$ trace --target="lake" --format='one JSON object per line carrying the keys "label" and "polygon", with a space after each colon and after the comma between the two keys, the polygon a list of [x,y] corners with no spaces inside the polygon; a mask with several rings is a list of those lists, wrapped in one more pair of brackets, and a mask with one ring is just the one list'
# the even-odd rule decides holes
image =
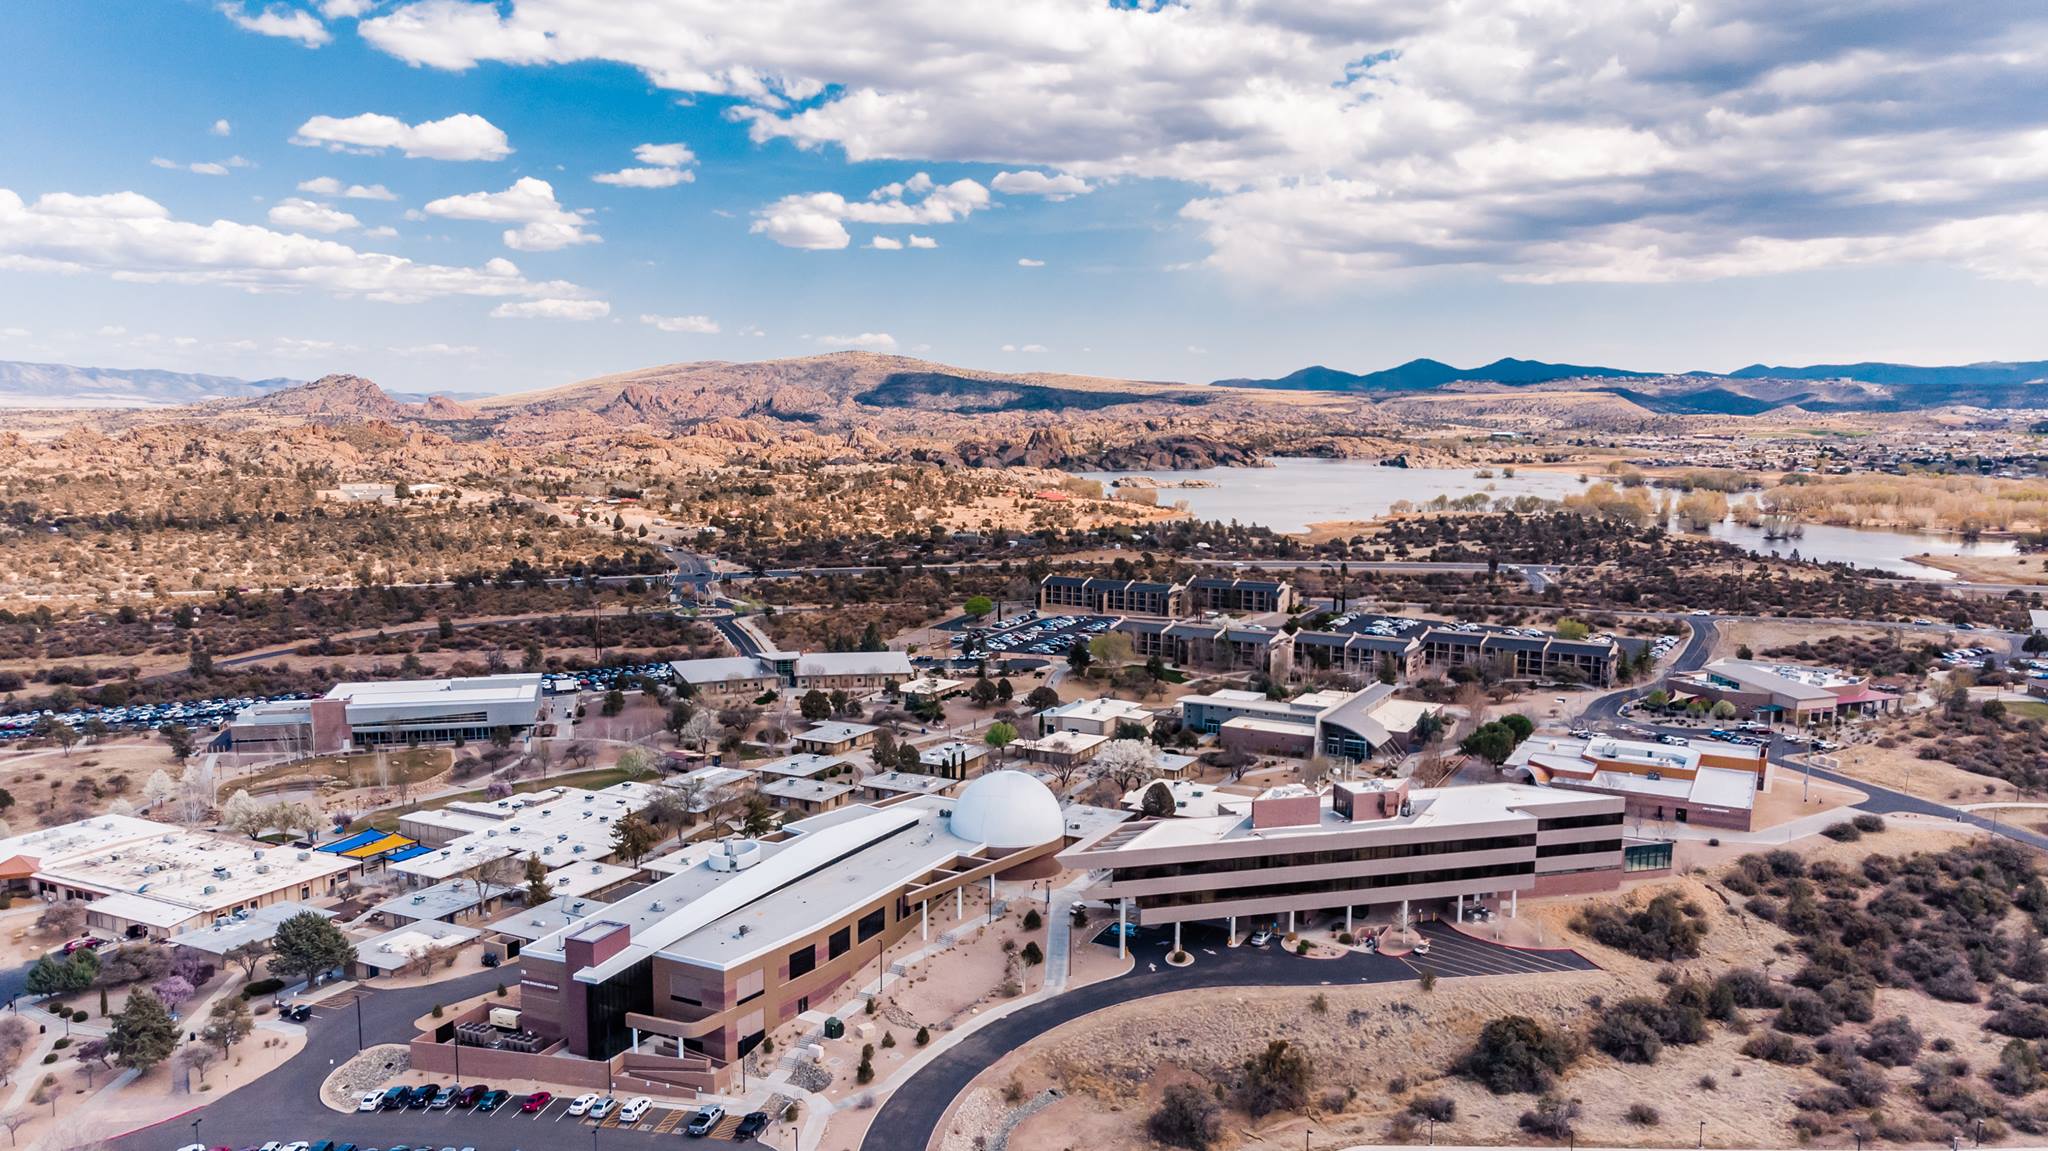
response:
{"label": "lake", "polygon": [[[1477,493],[1499,498],[1534,496],[1552,502],[1585,490],[1577,472],[1522,469],[1507,477],[1497,466],[1489,479],[1470,469],[1384,467],[1368,460],[1273,458],[1271,467],[1225,467],[1150,474],[1162,482],[1201,481],[1215,486],[1158,489],[1162,506],[1183,500],[1196,518],[1263,526],[1279,532],[1300,533],[1319,522],[1377,519],[1403,500],[1418,506],[1440,495],[1456,498]],[[1807,524],[1801,539],[1766,541],[1760,528],[1747,528],[1730,521],[1716,525],[1708,534],[1759,554],[1789,555],[1795,549],[1803,559],[1836,562],[1926,579],[1952,579],[1954,574],[1906,560],[1914,554],[1992,556],[2016,554],[2016,544],[2004,539],[1969,541],[1953,536]],[[1133,472],[1087,472],[1079,475],[1108,484]],[[1588,472],[1589,484],[1605,478],[1597,472]]]}

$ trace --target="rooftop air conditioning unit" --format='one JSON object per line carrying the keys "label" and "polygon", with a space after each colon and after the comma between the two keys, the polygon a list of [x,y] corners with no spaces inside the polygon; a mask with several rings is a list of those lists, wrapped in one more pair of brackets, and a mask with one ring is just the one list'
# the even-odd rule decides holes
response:
{"label": "rooftop air conditioning unit", "polygon": [[649,905],[649,911],[658,913],[665,910],[664,905],[659,901],[655,901]]}
{"label": "rooftop air conditioning unit", "polygon": [[264,875],[270,873],[270,865],[264,863],[260,863],[255,866],[255,874]]}
{"label": "rooftop air conditioning unit", "polygon": [[300,861],[306,861],[311,859],[311,851],[298,851],[296,858]]}
{"label": "rooftop air conditioning unit", "polygon": [[554,849],[554,845],[545,845],[542,849],[541,855],[551,855]]}
{"label": "rooftop air conditioning unit", "polygon": [[210,895],[217,893],[217,888],[213,885],[205,885],[201,894]]}

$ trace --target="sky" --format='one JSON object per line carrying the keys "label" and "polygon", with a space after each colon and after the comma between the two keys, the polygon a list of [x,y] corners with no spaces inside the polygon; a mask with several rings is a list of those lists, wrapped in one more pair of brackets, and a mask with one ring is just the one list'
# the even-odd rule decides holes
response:
{"label": "sky", "polygon": [[1186,0],[747,0],[17,0],[6,7],[10,67],[0,71],[0,359],[302,378],[351,371],[401,391],[510,392],[673,361],[762,359],[864,347],[980,368],[1189,380],[1278,375],[1315,363],[1364,372],[1426,355],[1466,367],[1507,355],[1653,371],[1881,359],[1928,363],[2048,358],[2048,9],[2026,2],[1699,0]]}

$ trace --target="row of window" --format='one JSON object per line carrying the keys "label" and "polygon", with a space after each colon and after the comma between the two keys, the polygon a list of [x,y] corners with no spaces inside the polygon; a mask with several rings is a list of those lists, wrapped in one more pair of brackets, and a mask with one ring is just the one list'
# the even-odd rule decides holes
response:
{"label": "row of window", "polygon": [[1534,833],[1459,840],[1443,840],[1396,844],[1380,844],[1320,851],[1233,857],[1118,869],[1114,870],[1114,882],[1173,878],[1192,875],[1354,863],[1447,854],[1530,848],[1537,842]]}
{"label": "row of window", "polygon": [[1622,845],[1619,839],[1543,845],[1537,849],[1537,858],[1546,858],[1562,856],[1619,851]]}
{"label": "row of window", "polygon": [[1567,830],[1590,827],[1609,826],[1620,826],[1624,821],[1624,813],[1619,811],[1584,815],[1539,819],[1538,824],[1539,831]]}
{"label": "row of window", "polygon": [[1342,878],[1329,880],[1233,886],[1223,890],[1179,892],[1137,897],[1138,908],[1184,906],[1311,894],[1365,892],[1375,890],[1534,874],[1534,861],[1525,861],[1481,866]]}

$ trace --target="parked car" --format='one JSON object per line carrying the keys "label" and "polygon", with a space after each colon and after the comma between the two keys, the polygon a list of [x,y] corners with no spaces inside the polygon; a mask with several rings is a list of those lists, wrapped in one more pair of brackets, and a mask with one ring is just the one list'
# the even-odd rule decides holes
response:
{"label": "parked car", "polygon": [[407,1109],[418,1110],[428,1109],[434,1099],[441,1089],[438,1084],[420,1085],[413,1089],[406,1105]]}
{"label": "parked car", "polygon": [[358,1111],[366,1112],[379,1110],[385,1095],[384,1091],[368,1091],[359,1098]]}
{"label": "parked car", "polygon": [[409,1103],[412,1093],[410,1087],[400,1086],[395,1086],[385,1092],[381,1102],[381,1109],[387,1111],[404,1109]]}
{"label": "parked car", "polygon": [[744,1141],[754,1139],[769,1126],[770,1116],[765,1111],[755,1111],[749,1113],[742,1118],[733,1135],[734,1141]]}
{"label": "parked car", "polygon": [[572,1100],[568,1105],[567,1113],[572,1116],[584,1116],[601,1097],[593,1093],[585,1093]]}
{"label": "parked car", "polygon": [[653,1106],[653,1099],[643,1096],[630,1098],[621,1108],[618,1117],[618,1123],[624,1125],[636,1123]]}
{"label": "parked car", "polygon": [[500,1089],[494,1089],[485,1093],[478,1103],[476,1108],[477,1112],[486,1114],[491,1113],[498,1109],[510,1096],[510,1092]]}
{"label": "parked car", "polygon": [[613,1097],[608,1095],[600,1098],[589,1107],[588,1114],[591,1118],[602,1120],[612,1112],[618,1105],[617,1100]]}
{"label": "parked car", "polygon": [[479,1084],[472,1084],[461,1091],[456,1100],[456,1106],[466,1109],[475,1106],[490,1089],[487,1085]]}
{"label": "parked car", "polygon": [[686,1135],[693,1137],[702,1137],[708,1135],[717,1125],[724,1116],[725,1112],[724,1107],[714,1104],[702,1107],[689,1121],[686,1128]]}
{"label": "parked car", "polygon": [[521,1105],[521,1112],[526,1113],[537,1113],[549,1106],[554,1098],[550,1092],[544,1091],[536,1091],[527,1096]]}
{"label": "parked car", "polygon": [[87,936],[69,940],[63,947],[63,954],[69,956],[80,950],[96,950],[105,945],[105,941],[95,937]]}
{"label": "parked car", "polygon": [[294,1003],[283,1007],[280,1011],[280,1018],[290,1022],[303,1023],[310,1019],[312,1012],[312,1005],[303,1003]]}
{"label": "parked car", "polygon": [[1259,928],[1253,932],[1247,941],[1251,946],[1263,948],[1269,945],[1272,939],[1272,932],[1265,928]]}
{"label": "parked car", "polygon": [[446,1110],[452,1106],[458,1094],[457,1089],[451,1086],[440,1089],[429,1104],[429,1108],[433,1110]]}

